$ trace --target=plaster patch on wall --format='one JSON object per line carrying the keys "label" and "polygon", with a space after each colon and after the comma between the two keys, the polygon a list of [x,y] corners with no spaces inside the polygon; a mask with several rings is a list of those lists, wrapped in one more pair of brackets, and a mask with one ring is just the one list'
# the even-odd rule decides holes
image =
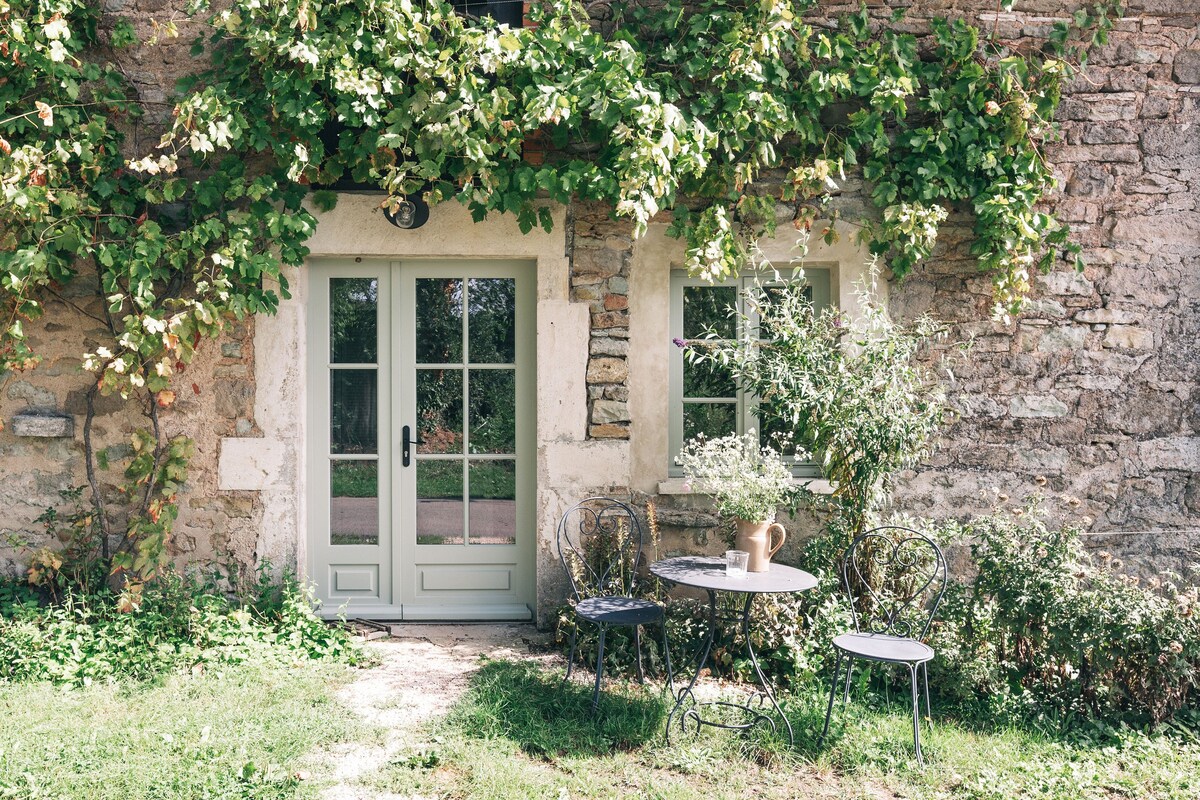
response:
{"label": "plaster patch on wall", "polygon": [[245,490],[260,491],[282,484],[292,471],[284,469],[292,450],[286,443],[267,439],[222,438],[218,470],[218,489],[223,490]]}

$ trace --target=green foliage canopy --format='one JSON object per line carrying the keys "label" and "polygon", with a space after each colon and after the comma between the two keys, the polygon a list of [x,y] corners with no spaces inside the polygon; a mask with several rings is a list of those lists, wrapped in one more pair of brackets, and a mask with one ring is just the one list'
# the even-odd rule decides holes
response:
{"label": "green foliage canopy", "polygon": [[[899,276],[930,252],[949,204],[974,209],[979,263],[994,276],[999,310],[1018,308],[1034,266],[1049,267],[1068,231],[1036,206],[1054,182],[1040,151],[1068,67],[1058,56],[1014,52],[962,22],[935,21],[928,42],[871,21],[865,10],[832,26],[804,21],[817,0],[614,1],[599,26],[576,3],[545,4],[532,10],[535,26],[518,29],[466,21],[440,0],[234,0],[211,16],[210,69],[185,81],[165,134],[152,154],[132,153],[128,135],[153,104],[140,100],[121,72],[117,50],[138,44],[132,26],[85,0],[0,0],[0,373],[31,368],[39,361],[23,326],[44,313],[46,300],[79,276],[94,277],[103,305],[63,303],[92,317],[111,336],[91,344],[83,365],[98,375],[93,391],[140,397],[150,416],[175,401],[170,382],[203,338],[218,335],[225,317],[273,311],[288,288],[281,267],[301,264],[316,220],[302,203],[312,188],[347,177],[379,186],[389,207],[419,191],[431,203],[457,198],[480,220],[492,212],[514,213],[523,230],[552,224],[544,201],[607,201],[641,233],[660,210],[673,210],[673,232],[687,239],[690,269],[717,278],[741,267],[757,238],[772,231],[782,208],[801,229],[829,214],[824,205],[847,169],[861,169],[879,213],[863,232]],[[1105,0],[1074,22],[1102,40],[1115,0]],[[1077,35],[1062,25],[1049,42],[1056,53],[1078,52]],[[522,158],[525,143],[541,139],[555,145],[544,164]],[[167,448],[155,426],[147,475],[153,475]],[[317,208],[337,201],[330,191],[315,191]]]}

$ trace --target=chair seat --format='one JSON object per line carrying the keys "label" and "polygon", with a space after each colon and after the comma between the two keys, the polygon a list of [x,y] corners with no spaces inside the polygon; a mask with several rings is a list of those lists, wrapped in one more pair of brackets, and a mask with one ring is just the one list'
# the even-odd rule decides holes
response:
{"label": "chair seat", "polygon": [[931,660],[935,654],[933,649],[921,642],[911,638],[881,634],[859,633],[845,633],[833,639],[834,646],[843,651],[868,660],[910,663],[921,663]]}
{"label": "chair seat", "polygon": [[652,601],[620,596],[588,598],[579,602],[576,607],[576,615],[593,622],[617,625],[636,625],[656,623],[664,617],[664,609]]}

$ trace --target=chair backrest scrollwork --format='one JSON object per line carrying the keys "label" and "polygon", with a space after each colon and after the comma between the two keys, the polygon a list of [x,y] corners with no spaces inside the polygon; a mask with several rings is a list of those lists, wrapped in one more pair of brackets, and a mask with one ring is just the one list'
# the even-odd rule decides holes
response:
{"label": "chair backrest scrollwork", "polygon": [[634,509],[626,503],[607,497],[590,497],[575,504],[564,513],[558,524],[557,542],[560,559],[569,579],[576,601],[592,596],[625,596],[633,594],[643,546],[642,528]]}
{"label": "chair backrest scrollwork", "polygon": [[841,579],[850,601],[856,632],[901,636],[922,640],[926,637],[944,593],[947,581],[947,567],[943,553],[934,541],[924,534],[901,526],[884,526],[864,532],[854,540],[844,553],[841,566]]}

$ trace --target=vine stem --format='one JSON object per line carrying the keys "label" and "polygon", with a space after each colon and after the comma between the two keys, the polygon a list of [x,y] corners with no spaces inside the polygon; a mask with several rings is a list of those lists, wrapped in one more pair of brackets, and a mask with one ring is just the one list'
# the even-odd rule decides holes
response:
{"label": "vine stem", "polygon": [[110,556],[110,531],[106,509],[95,467],[95,452],[92,441],[92,429],[95,413],[94,399],[99,387],[99,382],[95,381],[89,387],[86,394],[86,414],[83,432],[86,474],[92,494],[92,502],[99,522],[101,534],[101,555],[107,566]]}
{"label": "vine stem", "polygon": [[153,465],[148,478],[143,498],[141,511],[143,515],[149,513],[150,501],[157,482],[157,478],[161,462],[163,451],[160,423],[156,400],[154,393],[148,391],[149,411],[147,415],[150,419],[155,440]]}

